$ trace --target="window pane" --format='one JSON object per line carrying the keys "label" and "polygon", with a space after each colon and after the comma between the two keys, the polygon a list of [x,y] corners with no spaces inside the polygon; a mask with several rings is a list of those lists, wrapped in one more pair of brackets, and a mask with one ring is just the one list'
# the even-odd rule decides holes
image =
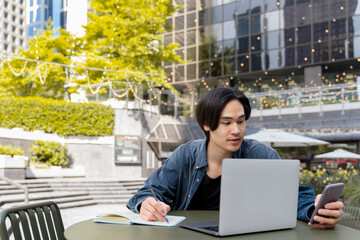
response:
{"label": "window pane", "polygon": [[295,11],[293,5],[292,7],[288,7],[283,10],[284,12],[284,24],[285,28],[287,28],[294,27],[295,25]]}
{"label": "window pane", "polygon": [[176,17],[175,20],[175,29],[178,30],[182,30],[184,27],[184,16],[178,16],[180,17]]}
{"label": "window pane", "polygon": [[170,18],[166,19],[166,21],[165,28],[167,32],[171,32],[173,27],[172,22],[172,18]]}
{"label": "window pane", "polygon": [[261,53],[254,53],[256,54],[252,54],[251,57],[252,68],[250,69],[253,71],[257,71],[262,70],[262,66]]}
{"label": "window pane", "polygon": [[316,42],[320,42],[325,40],[328,39],[328,22],[323,22],[325,23],[318,23],[314,24],[314,29],[313,33],[314,35],[314,39],[312,39]]}
{"label": "window pane", "polygon": [[236,4],[235,3],[231,3],[231,4],[224,5],[223,12],[224,10],[224,17],[223,21],[227,21],[233,19],[235,19]]}
{"label": "window pane", "polygon": [[285,46],[289,46],[294,45],[295,41],[295,31],[292,27],[292,29],[285,29]]}
{"label": "window pane", "polygon": [[313,1],[313,16],[314,22],[324,22],[328,20],[328,16],[329,12],[328,7],[328,0],[316,0],[318,1]]}
{"label": "window pane", "polygon": [[196,1],[192,0],[187,0],[187,11],[192,11],[196,9]]}
{"label": "window pane", "polygon": [[241,1],[237,1],[236,5],[237,5],[236,9],[237,13],[238,18],[239,17],[247,15],[245,16],[247,16],[249,12],[249,0],[239,0]]}
{"label": "window pane", "polygon": [[179,55],[182,60],[186,59],[184,57],[184,49],[178,49],[175,51],[177,55]]}
{"label": "window pane", "polygon": [[188,48],[187,51],[187,60],[194,61],[196,61],[196,47],[190,47],[192,48]]}
{"label": "window pane", "polygon": [[297,64],[300,65],[307,64],[311,63],[311,50],[310,45],[307,45],[303,46],[297,47]]}
{"label": "window pane", "polygon": [[249,38],[247,37],[243,37],[245,38],[241,38],[237,39],[237,52],[240,53],[245,53],[249,51]]}
{"label": "window pane", "polygon": [[346,19],[344,18],[342,19],[337,19],[330,22],[331,36],[332,39],[345,38],[346,38]]}
{"label": "window pane", "polygon": [[263,0],[253,0],[249,1],[251,2],[251,11],[254,15],[254,13],[258,13],[263,12],[264,8],[263,10]]}
{"label": "window pane", "polygon": [[310,25],[307,26],[299,27],[297,33],[297,43],[299,44],[303,43],[307,43],[310,42],[311,36],[311,30]]}
{"label": "window pane", "polygon": [[314,44],[314,51],[313,55],[314,59],[314,62],[324,62],[329,60],[329,45],[327,41],[323,41],[325,42],[315,43]]}
{"label": "window pane", "polygon": [[282,29],[284,28],[283,23],[283,21],[280,21],[280,11],[274,11],[265,14],[265,19],[262,21],[264,21],[263,26],[264,24],[264,30],[270,31],[279,30],[277,29]]}
{"label": "window pane", "polygon": [[261,36],[260,34],[258,35],[251,36],[251,51],[257,51],[261,50]]}
{"label": "window pane", "polygon": [[345,39],[341,40],[336,40],[331,42],[331,58],[332,60],[343,59],[345,58],[345,53],[346,53],[345,49],[346,41]]}
{"label": "window pane", "polygon": [[223,48],[223,52],[224,56],[228,56],[235,55],[235,40],[234,39],[230,40],[224,41]]}
{"label": "window pane", "polygon": [[269,51],[268,54],[268,62],[267,69],[276,69],[281,68],[285,66],[285,50],[283,47],[282,49],[278,49]]}
{"label": "window pane", "polygon": [[196,64],[190,64],[188,65],[187,66],[187,78],[188,80],[192,79],[196,79]]}
{"label": "window pane", "polygon": [[261,28],[261,22],[260,15],[255,16],[251,17],[251,33],[260,33],[262,29]]}
{"label": "window pane", "polygon": [[196,17],[195,13],[191,13],[193,14],[188,14],[187,17],[187,28],[191,28],[196,26]]}
{"label": "window pane", "polygon": [[360,56],[360,36],[355,36],[353,40],[353,57],[355,58],[359,58]]}
{"label": "window pane", "polygon": [[268,49],[283,48],[284,46],[284,32],[282,31],[272,31],[274,32],[269,32],[265,34],[262,34],[263,38],[262,45],[263,43],[262,49]]}
{"label": "window pane", "polygon": [[237,71],[240,72],[249,72],[249,59],[248,55],[240,55],[242,56],[238,56]]}
{"label": "window pane", "polygon": [[231,39],[235,38],[236,36],[235,24],[233,20],[229,21],[223,23],[224,25],[224,40]]}
{"label": "window pane", "polygon": [[212,12],[212,16],[211,16],[213,20],[213,23],[218,23],[222,21],[222,6],[217,6],[219,7],[215,7],[211,10],[213,10]]}
{"label": "window pane", "polygon": [[217,23],[219,24],[214,24],[212,27],[212,32],[211,37],[213,37],[213,40],[211,41],[218,41],[222,39],[222,23]]}
{"label": "window pane", "polygon": [[211,24],[211,20],[210,18],[211,14],[210,13],[210,9],[206,9],[202,11],[199,11],[199,25],[204,26],[202,25],[207,25]]}
{"label": "window pane", "polygon": [[175,80],[176,82],[183,81],[184,79],[184,66],[176,66],[175,73]]}
{"label": "window pane", "polygon": [[354,16],[350,18],[349,19],[349,29],[350,35],[360,35],[360,16]]}
{"label": "window pane", "polygon": [[199,65],[199,78],[206,77],[210,76],[209,75],[209,66],[210,68],[209,62],[205,61],[207,62],[200,62]]}
{"label": "window pane", "polygon": [[216,59],[218,60],[212,60],[210,64],[211,77],[212,76],[221,76],[222,74],[222,68],[221,59]]}
{"label": "window pane", "polygon": [[289,47],[291,48],[286,48],[285,51],[285,66],[294,66],[295,64],[295,51],[294,47]]}
{"label": "window pane", "polygon": [[308,3],[304,3],[306,4],[297,5],[296,10],[296,25],[301,25],[310,24],[311,18],[311,5]]}
{"label": "window pane", "polygon": [[179,44],[179,48],[180,47],[184,46],[184,32],[179,32],[175,34],[175,42]]}
{"label": "window pane", "polygon": [[164,41],[165,45],[167,45],[171,43],[172,43],[172,35],[164,35]]}
{"label": "window pane", "polygon": [[187,43],[185,44],[189,45],[192,45],[196,43],[196,30],[191,30],[187,31]]}
{"label": "window pane", "polygon": [[330,10],[330,19],[336,18],[340,18],[346,16],[346,1],[344,0],[329,0]]}
{"label": "window pane", "polygon": [[211,44],[211,58],[216,58],[221,57],[222,51],[223,46],[221,41],[214,43]]}
{"label": "window pane", "polygon": [[230,75],[235,73],[235,57],[231,57],[229,58],[225,58],[224,67],[224,75]]}
{"label": "window pane", "polygon": [[199,48],[199,60],[205,60],[209,59],[209,56],[210,48],[209,44],[204,44],[206,45],[200,45]]}
{"label": "window pane", "polygon": [[249,22],[248,18],[240,18],[239,20],[238,18],[237,29],[237,36],[239,37],[244,36],[249,34]]}

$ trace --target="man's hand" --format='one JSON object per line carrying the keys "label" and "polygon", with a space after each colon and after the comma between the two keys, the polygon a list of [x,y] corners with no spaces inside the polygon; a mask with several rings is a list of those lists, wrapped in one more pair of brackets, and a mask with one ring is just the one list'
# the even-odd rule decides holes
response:
{"label": "man's hand", "polygon": [[[343,213],[341,209],[345,206],[344,205],[341,201],[336,201],[338,202],[332,202],[328,203],[321,209],[318,212],[319,215],[314,216],[314,220],[318,222],[317,224],[313,224],[309,223],[309,225],[315,228],[323,229],[334,228],[340,219]],[[315,206],[317,205],[321,197],[321,194],[318,194],[315,201]]]}
{"label": "man's hand", "polygon": [[156,199],[152,197],[148,197],[141,205],[140,212],[140,218],[146,221],[154,221],[159,220],[163,222],[166,221],[164,217],[170,209],[170,206],[162,202],[158,201],[156,201]]}

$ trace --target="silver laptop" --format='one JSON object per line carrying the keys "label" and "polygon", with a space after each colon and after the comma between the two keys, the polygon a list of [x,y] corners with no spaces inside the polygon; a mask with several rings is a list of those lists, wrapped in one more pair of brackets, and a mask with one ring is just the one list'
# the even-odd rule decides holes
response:
{"label": "silver laptop", "polygon": [[269,159],[224,159],[222,170],[220,199],[219,214],[219,221],[211,222],[200,222],[184,224],[180,226],[187,228],[218,236],[223,236],[275,230],[295,228],[297,220],[297,211],[299,180],[299,172],[300,164],[299,160]]}

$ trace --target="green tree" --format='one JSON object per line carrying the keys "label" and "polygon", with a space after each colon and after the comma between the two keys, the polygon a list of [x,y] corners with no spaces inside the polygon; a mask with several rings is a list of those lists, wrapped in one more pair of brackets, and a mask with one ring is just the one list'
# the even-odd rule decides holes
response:
{"label": "green tree", "polygon": [[[69,65],[72,57],[76,56],[82,46],[82,40],[76,38],[65,30],[59,28],[59,35],[55,37],[51,22],[49,22],[46,30],[39,32],[36,36],[29,40],[27,49],[20,49],[16,57],[4,61],[0,70],[0,96],[34,96],[51,97],[57,99],[63,99],[65,91],[64,85],[67,81],[64,66],[44,63],[42,62],[54,62]],[[40,62],[22,60],[17,57],[36,60]],[[22,74],[13,74],[13,72],[20,73],[23,68]]]}
{"label": "green tree", "polygon": [[[91,9],[94,10],[88,13],[88,23],[85,27],[86,30],[84,54],[86,60],[84,65],[88,67],[92,67],[112,69],[121,71],[122,72],[110,73],[104,78],[104,73],[97,71],[89,71],[89,78],[91,83],[105,82],[108,76],[111,81],[124,81],[128,79],[133,82],[151,81],[157,85],[172,88],[172,86],[167,82],[165,74],[161,64],[162,61],[180,61],[180,57],[174,53],[174,49],[178,46],[175,44],[170,44],[166,46],[162,42],[161,33],[165,33],[166,23],[166,17],[170,16],[176,8],[170,4],[171,0],[135,0],[131,1],[123,0],[92,0]],[[152,77],[143,73],[150,73],[154,75]]]}

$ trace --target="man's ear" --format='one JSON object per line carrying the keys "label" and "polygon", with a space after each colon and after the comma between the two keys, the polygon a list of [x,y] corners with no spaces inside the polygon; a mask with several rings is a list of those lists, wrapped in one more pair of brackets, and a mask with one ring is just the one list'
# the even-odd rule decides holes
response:
{"label": "man's ear", "polygon": [[208,126],[205,124],[204,123],[203,127],[205,131],[209,132],[210,130],[209,126]]}

